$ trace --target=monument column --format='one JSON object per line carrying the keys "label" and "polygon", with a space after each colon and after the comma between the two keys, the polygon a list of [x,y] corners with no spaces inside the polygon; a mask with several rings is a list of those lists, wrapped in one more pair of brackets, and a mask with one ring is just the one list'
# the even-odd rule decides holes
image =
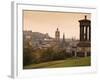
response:
{"label": "monument column", "polygon": [[85,32],[85,40],[87,40],[87,36],[88,34],[87,30],[88,26],[84,26],[86,27]]}
{"label": "monument column", "polygon": [[91,27],[89,25],[89,42],[91,39]]}
{"label": "monument column", "polygon": [[84,26],[82,26],[82,35],[81,38],[82,36],[82,41],[84,41]]}
{"label": "monument column", "polygon": [[[86,41],[91,39],[91,26],[90,28],[91,24],[90,25],[91,21],[86,19],[88,18],[85,16],[85,19],[81,20],[79,20],[80,26],[80,41]],[[89,31],[88,29],[89,27]]]}
{"label": "monument column", "polygon": [[80,42],[82,39],[82,28],[80,24]]}
{"label": "monument column", "polygon": [[84,39],[84,26],[80,25],[80,41],[83,41]]}
{"label": "monument column", "polygon": [[89,48],[90,50],[91,45],[91,41],[90,43],[91,37],[91,21],[87,19],[86,15],[85,18],[86,19],[79,20],[80,26],[80,30],[81,28],[80,33],[80,42],[76,45],[78,46],[78,50],[77,53],[78,51],[81,56],[84,54],[84,56],[87,56],[87,52],[91,53],[89,52],[92,52],[86,48]]}

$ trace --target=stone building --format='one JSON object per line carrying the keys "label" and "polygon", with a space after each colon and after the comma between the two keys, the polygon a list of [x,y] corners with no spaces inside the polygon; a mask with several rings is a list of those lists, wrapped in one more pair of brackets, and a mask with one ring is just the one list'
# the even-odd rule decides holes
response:
{"label": "stone building", "polygon": [[91,21],[87,19],[87,16],[85,16],[85,19],[81,20],[79,20],[80,28],[80,40],[78,44],[77,45],[77,56],[90,56],[91,54]]}
{"label": "stone building", "polygon": [[57,29],[55,33],[55,40],[58,41],[60,40],[60,32],[58,28]]}

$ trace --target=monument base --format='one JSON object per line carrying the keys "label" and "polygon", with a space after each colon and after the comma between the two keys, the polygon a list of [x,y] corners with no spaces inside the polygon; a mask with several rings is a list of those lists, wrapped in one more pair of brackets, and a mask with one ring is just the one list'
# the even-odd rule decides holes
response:
{"label": "monument base", "polygon": [[91,42],[89,41],[80,41],[77,45],[77,56],[81,57],[90,56],[91,54]]}

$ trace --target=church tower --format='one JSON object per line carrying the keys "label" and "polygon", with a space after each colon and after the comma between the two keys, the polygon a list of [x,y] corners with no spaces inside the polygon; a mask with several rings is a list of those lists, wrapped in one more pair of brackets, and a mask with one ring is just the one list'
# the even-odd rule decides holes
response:
{"label": "church tower", "polygon": [[63,42],[65,42],[65,34],[63,32]]}
{"label": "church tower", "polygon": [[66,45],[65,36],[64,32],[63,34],[62,45],[62,47],[65,47]]}
{"label": "church tower", "polygon": [[60,32],[58,28],[57,29],[55,33],[55,37],[56,41],[59,41],[60,39]]}

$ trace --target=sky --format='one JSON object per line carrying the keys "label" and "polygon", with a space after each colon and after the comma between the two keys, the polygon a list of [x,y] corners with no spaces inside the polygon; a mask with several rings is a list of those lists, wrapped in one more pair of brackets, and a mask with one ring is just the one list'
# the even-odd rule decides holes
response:
{"label": "sky", "polygon": [[91,17],[91,14],[83,13],[77,13],[73,12],[75,13],[71,13],[65,12],[67,13],[63,12],[54,12],[38,11],[30,11],[26,10],[24,11],[23,12],[23,26],[24,28],[23,29],[28,31],[29,30],[33,31],[31,32],[36,32],[45,33],[43,34],[48,33],[49,35],[49,36],[54,38],[55,36],[55,32],[57,28],[59,29],[60,33],[60,38],[64,37],[63,36],[63,32],[65,34],[65,38],[72,38],[79,39],[79,22],[77,21],[84,19],[85,14],[90,21]]}

